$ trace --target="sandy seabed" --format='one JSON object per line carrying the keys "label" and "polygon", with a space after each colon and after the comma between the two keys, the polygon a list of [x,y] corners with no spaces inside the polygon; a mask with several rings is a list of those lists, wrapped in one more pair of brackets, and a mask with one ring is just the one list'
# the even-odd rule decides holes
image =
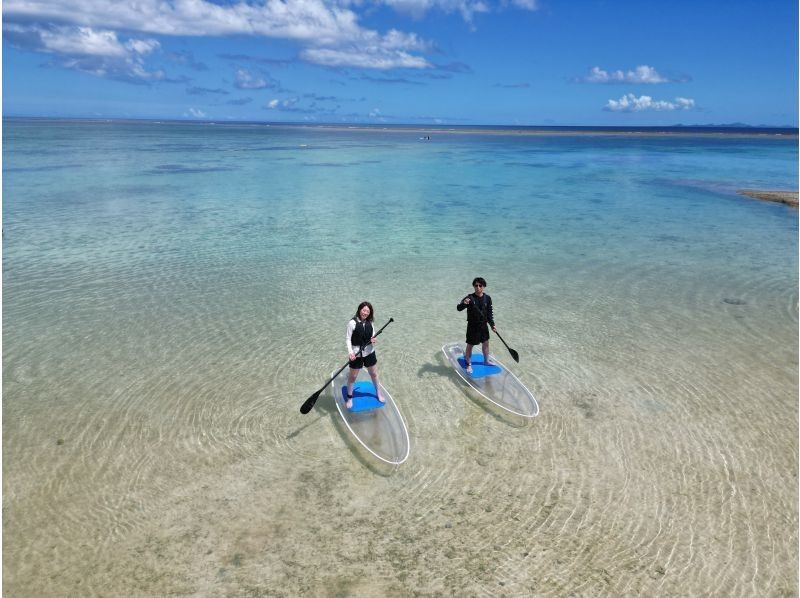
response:
{"label": "sandy seabed", "polygon": [[[324,382],[340,332],[310,328],[282,360],[262,361],[275,348],[220,329],[218,338],[200,338],[184,349],[151,346],[141,360],[108,376],[103,363],[92,366],[65,357],[64,370],[83,367],[84,377],[68,377],[57,390],[42,387],[41,364],[8,357],[3,382],[27,408],[23,418],[7,406],[4,415],[4,589],[8,596],[392,596],[425,595],[494,596],[639,595],[790,596],[797,594],[797,354],[780,330],[747,330],[747,301],[719,300],[714,310],[742,328],[743,340],[729,343],[715,326],[697,329],[697,319],[655,314],[636,326],[615,317],[615,300],[576,315],[574,304],[506,318],[503,337],[522,355],[514,370],[538,397],[542,413],[531,421],[504,415],[465,391],[434,343],[452,328],[445,313],[420,338],[404,343],[401,327],[417,313],[399,305],[392,314],[399,323],[381,340],[381,376],[406,418],[411,435],[411,458],[397,469],[382,469],[351,441],[327,392],[308,416],[299,414],[299,405]],[[250,345],[219,353],[221,339]],[[65,396],[87,396],[71,406],[58,399]],[[497,339],[492,349],[511,365]]]}

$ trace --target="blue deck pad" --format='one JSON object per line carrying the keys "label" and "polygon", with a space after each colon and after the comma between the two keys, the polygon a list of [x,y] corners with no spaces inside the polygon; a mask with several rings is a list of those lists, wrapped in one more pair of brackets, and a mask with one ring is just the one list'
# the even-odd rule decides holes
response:
{"label": "blue deck pad", "polygon": [[[353,384],[353,405],[349,412],[361,412],[368,411],[384,407],[385,403],[382,403],[378,400],[374,385],[371,381],[358,381]],[[347,385],[342,386],[342,393],[343,399],[346,404],[347,398]]]}
{"label": "blue deck pad", "polygon": [[[478,352],[471,355],[471,363],[474,372],[470,376],[473,378],[479,378],[494,375],[502,372],[502,368],[495,364],[485,365],[484,362],[484,357],[482,353]],[[466,369],[466,361],[464,356],[458,357],[458,362],[462,369]]]}

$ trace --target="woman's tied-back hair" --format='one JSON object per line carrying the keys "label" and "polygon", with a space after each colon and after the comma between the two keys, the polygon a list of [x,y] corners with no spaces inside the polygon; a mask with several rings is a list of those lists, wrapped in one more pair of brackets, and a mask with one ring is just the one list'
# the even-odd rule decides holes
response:
{"label": "woman's tied-back hair", "polygon": [[360,314],[361,309],[365,306],[369,307],[370,313],[368,317],[367,316],[367,321],[372,322],[374,317],[374,309],[370,302],[365,301],[360,303],[357,309],[354,319],[358,321]]}
{"label": "woman's tied-back hair", "polygon": [[472,285],[479,284],[483,287],[486,288],[487,284],[484,278],[480,277],[476,277],[472,282]]}

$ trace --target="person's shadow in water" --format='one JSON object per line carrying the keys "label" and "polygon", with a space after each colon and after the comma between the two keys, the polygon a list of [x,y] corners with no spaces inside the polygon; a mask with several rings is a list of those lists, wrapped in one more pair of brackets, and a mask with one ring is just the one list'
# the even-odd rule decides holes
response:
{"label": "person's shadow in water", "polygon": [[431,374],[442,377],[453,377],[453,369],[447,365],[441,364],[425,363],[419,368],[417,376],[422,379],[427,374]]}

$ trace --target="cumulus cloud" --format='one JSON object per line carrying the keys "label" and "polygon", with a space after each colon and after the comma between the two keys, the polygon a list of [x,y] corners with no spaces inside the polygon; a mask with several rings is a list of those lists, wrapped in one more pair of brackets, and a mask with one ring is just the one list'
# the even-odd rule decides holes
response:
{"label": "cumulus cloud", "polygon": [[680,97],[676,97],[675,100],[678,107],[684,109],[689,109],[694,108],[696,102],[692,99]]}
{"label": "cumulus cloud", "polygon": [[[384,34],[362,27],[355,12],[348,7],[346,1],[307,0],[287,2],[283,0],[265,0],[259,3],[242,1],[220,4],[207,0],[179,0],[171,2],[160,0],[123,0],[119,2],[104,2],[92,0],[6,0],[3,5],[4,24],[20,23],[33,24],[46,37],[48,28],[57,23],[96,33],[81,41],[84,47],[97,46],[98,50],[108,52],[108,47],[114,45],[114,31],[144,32],[148,34],[178,36],[213,36],[246,35],[285,39],[299,42],[304,48],[300,55],[306,60],[328,66],[351,66],[380,69],[393,68],[427,68],[431,66],[423,56],[412,54],[428,50],[430,45],[418,39],[416,35],[392,30]],[[51,52],[71,52],[69,47],[58,47],[50,41]],[[482,4],[473,0],[461,0],[444,4]]]}
{"label": "cumulus cloud", "polygon": [[146,55],[160,48],[159,42],[153,39],[130,39],[124,43],[120,42],[115,31],[101,30],[83,26],[76,27],[72,26],[29,26],[11,23],[4,26],[4,32],[9,40],[27,49],[76,56],[99,56],[121,58],[137,55]]}
{"label": "cumulus cloud", "polygon": [[490,11],[488,3],[481,0],[382,0],[383,3],[399,12],[409,14],[416,18],[420,18],[428,12],[432,10],[439,10],[446,13],[451,13],[455,12],[460,13],[463,19],[467,21],[472,21],[473,17],[476,13],[486,13]]}
{"label": "cumulus cloud", "polygon": [[201,110],[191,107],[190,107],[186,113],[184,113],[184,116],[193,118],[202,119],[207,118],[208,114]]}
{"label": "cumulus cloud", "polygon": [[236,72],[234,84],[236,88],[247,90],[261,89],[274,86],[262,78],[251,74],[247,69],[239,68]]}
{"label": "cumulus cloud", "polygon": [[313,109],[305,107],[299,105],[300,99],[295,97],[281,100],[279,99],[272,99],[264,105],[264,109],[303,114],[314,114],[321,111],[331,113],[333,112],[330,110],[321,110],[317,108]]}
{"label": "cumulus cloud", "polygon": [[619,100],[609,100],[604,109],[609,111],[620,112],[637,112],[650,110],[657,111],[689,110],[695,107],[695,102],[693,99],[678,97],[672,102],[668,101],[656,101],[652,97],[645,95],[638,97],[631,93],[622,96]]}
{"label": "cumulus cloud", "polygon": [[[377,0],[399,12],[409,14],[415,18],[420,18],[430,11],[436,10],[446,13],[459,13],[465,21],[472,22],[476,14],[492,12],[493,8],[491,0]],[[538,9],[538,0],[502,0],[495,6],[507,7],[533,11]]]}
{"label": "cumulus cloud", "polygon": [[337,67],[353,67],[384,70],[396,68],[411,68],[415,69],[426,68],[430,65],[423,57],[415,56],[403,51],[388,51],[372,48],[365,52],[363,48],[352,47],[354,48],[309,48],[302,51],[300,55],[304,59],[310,62],[326,66]]}
{"label": "cumulus cloud", "polygon": [[266,107],[270,109],[293,110],[297,109],[297,105],[299,101],[299,98],[291,98],[283,100],[273,99],[267,103]]}
{"label": "cumulus cloud", "polygon": [[160,43],[153,39],[138,39],[132,38],[122,42],[114,31],[83,26],[46,26],[9,23],[4,25],[4,35],[13,44],[19,47],[56,56],[54,63],[60,66],[96,75],[134,83],[144,83],[166,79],[162,70],[150,71],[145,66],[145,56],[160,50]]}
{"label": "cumulus cloud", "polygon": [[397,68],[422,69],[433,67],[425,58],[409,52],[431,50],[431,45],[414,34],[405,33],[392,29],[382,36],[370,31],[365,31],[355,39],[343,44],[332,47],[308,47],[299,54],[303,59],[317,64],[334,67],[356,67],[381,70]]}
{"label": "cumulus cloud", "polygon": [[49,52],[76,55],[122,57],[127,53],[125,46],[119,43],[115,31],[96,31],[87,27],[79,27],[77,28],[62,28],[55,30],[43,30],[39,32],[41,41],[45,50]]}
{"label": "cumulus cloud", "polygon": [[[432,10],[459,14],[470,23],[475,15],[501,9],[537,10],[537,0],[419,0],[260,0],[120,0],[116,2],[104,2],[100,0],[6,0],[3,4],[4,32],[9,33],[7,25],[16,23],[36,27],[46,32],[48,27],[71,26],[95,33],[94,39],[82,39],[83,48],[95,43],[99,50],[114,45],[114,40],[103,37],[121,31],[167,36],[255,36],[290,40],[301,44],[301,59],[326,66],[346,66],[375,69],[405,68],[426,69],[433,67],[423,55],[433,48],[414,34],[391,30],[383,34],[362,26],[355,10],[379,3],[419,17]],[[50,51],[73,55],[67,46],[60,49],[52,42]]]}
{"label": "cumulus cloud", "polygon": [[123,0],[119,2],[103,2],[95,0],[5,0],[3,10],[5,19],[73,24],[178,36],[215,36],[244,34],[300,40],[335,40],[348,39],[359,30],[355,14],[348,9],[326,3],[322,0],[308,0],[287,3],[281,0],[267,0],[259,4],[244,2],[221,5],[205,0],[181,0],[170,2],[159,0]]}
{"label": "cumulus cloud", "polygon": [[658,73],[655,68],[647,65],[641,65],[632,70],[625,71],[619,70],[609,72],[596,66],[591,69],[589,75],[578,79],[579,81],[591,83],[613,84],[614,83],[632,83],[653,84],[666,83],[671,81]]}

